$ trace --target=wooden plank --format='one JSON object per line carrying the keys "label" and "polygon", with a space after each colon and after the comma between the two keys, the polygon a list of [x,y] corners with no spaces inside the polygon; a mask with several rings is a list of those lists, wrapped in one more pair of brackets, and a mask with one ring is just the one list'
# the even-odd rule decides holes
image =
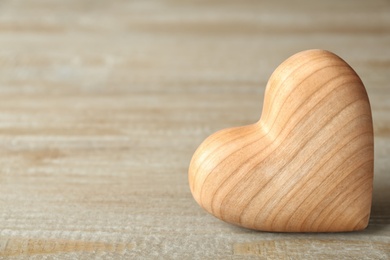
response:
{"label": "wooden plank", "polygon": [[360,259],[363,257],[369,259],[386,259],[390,253],[390,243],[386,243],[373,241],[345,240],[340,240],[296,239],[289,240],[279,240],[263,241],[255,243],[242,243],[234,245],[234,254],[237,255],[247,256],[253,255],[258,256],[262,259],[301,259],[309,256],[316,259]]}
{"label": "wooden plank", "polygon": [[[291,248],[310,249],[320,259],[338,252],[347,260],[359,250],[363,259],[378,256],[390,258],[389,252],[383,249],[390,241],[390,91],[389,87],[390,3],[384,0],[364,1],[327,1],[317,2],[302,0],[296,2],[228,1],[100,1],[0,0],[0,258],[12,255],[17,258],[86,259],[93,257],[110,258],[190,258],[213,259],[239,258],[249,249],[248,257],[256,258],[259,246],[268,248],[265,254],[284,254],[292,258],[311,258],[297,251],[286,252]],[[374,194],[370,224],[365,231],[352,233],[294,234],[256,232],[226,224],[203,211],[193,199],[189,189],[187,172],[190,159],[195,149],[205,137],[222,128],[256,122],[261,113],[264,88],[268,78],[277,65],[292,54],[311,47],[327,49],[343,57],[357,72],[366,86],[372,107],[375,138]],[[272,252],[273,244],[287,248]]]}

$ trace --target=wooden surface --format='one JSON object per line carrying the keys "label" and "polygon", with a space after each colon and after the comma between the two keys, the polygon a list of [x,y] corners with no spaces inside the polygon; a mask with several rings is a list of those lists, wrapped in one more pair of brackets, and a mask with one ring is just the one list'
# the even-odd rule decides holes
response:
{"label": "wooden surface", "polygon": [[[390,26],[390,1],[269,1],[100,1],[2,0],[0,4],[0,215],[0,258],[13,257],[23,259],[76,259],[161,258],[238,259],[244,257],[266,259],[328,259],[333,256],[339,259],[390,259]],[[365,231],[353,233],[325,234],[293,234],[256,232],[225,223],[205,212],[193,199],[189,188],[187,171],[191,156],[202,140],[217,130],[231,126],[248,124],[257,121],[261,112],[264,88],[271,73],[286,58],[299,51],[312,48],[328,49],[343,57],[357,72],[366,86],[373,110],[375,141],[374,194],[370,224]]]}
{"label": "wooden surface", "polygon": [[370,105],[364,85],[351,67],[338,56],[328,51],[315,49],[303,51],[293,55],[276,68],[268,81],[264,96],[264,104],[261,117],[256,123],[224,129],[209,136],[199,147],[194,154],[189,167],[189,182],[192,194],[200,206],[213,215],[229,223],[248,228],[263,231],[290,232],[339,232],[363,230],[368,226],[372,199],[374,152],[373,128]]}

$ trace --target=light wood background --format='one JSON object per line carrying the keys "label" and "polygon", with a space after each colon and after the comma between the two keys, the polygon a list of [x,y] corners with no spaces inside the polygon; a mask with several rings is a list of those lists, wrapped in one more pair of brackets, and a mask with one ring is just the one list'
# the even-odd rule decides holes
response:
{"label": "light wood background", "polygon": [[[27,1],[1,0],[0,6],[0,259],[14,257],[20,259],[161,258],[238,259],[244,256],[263,259],[390,259],[390,2],[385,0],[361,1],[205,1],[87,1],[73,0],[63,1],[41,0]],[[373,208],[369,227],[364,232],[329,234],[292,234],[257,232],[226,224],[203,211],[192,198],[188,184],[187,170],[192,154],[203,139],[218,129],[255,122],[261,114],[264,87],[272,71],[285,59],[296,52],[312,48],[323,48],[334,52],[346,60],[360,75],[367,88],[373,111],[375,138],[375,174]]]}

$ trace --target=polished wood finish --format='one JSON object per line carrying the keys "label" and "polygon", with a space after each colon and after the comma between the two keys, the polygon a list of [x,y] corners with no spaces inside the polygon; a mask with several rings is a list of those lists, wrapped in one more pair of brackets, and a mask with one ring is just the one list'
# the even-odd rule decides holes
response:
{"label": "polished wood finish", "polygon": [[[244,255],[251,259],[390,259],[390,36],[390,2],[386,0],[270,1],[246,0],[163,0],[143,1],[113,0],[107,1],[85,0],[0,0],[0,259],[87,259],[242,259]],[[372,110],[375,139],[375,172],[372,209],[368,227],[360,232],[332,233],[287,233],[259,232],[229,224],[207,213],[194,200],[188,184],[188,168],[192,155],[205,138],[219,129],[253,123],[260,118],[266,84],[274,69],[284,60],[295,53],[312,48],[326,49],[338,54],[354,68],[366,87]]]}
{"label": "polished wood finish", "polygon": [[189,170],[189,181],[192,193],[196,201],[210,213],[223,220],[248,228],[267,231],[296,232],[334,232],[362,230],[368,225],[372,196],[374,152],[373,141],[373,129],[370,105],[365,88],[359,77],[347,63],[334,54],[324,50],[307,50],[299,53],[289,58],[276,69],[269,80],[266,90],[263,111],[260,120],[255,124],[222,130],[212,135],[204,141],[193,156]]}

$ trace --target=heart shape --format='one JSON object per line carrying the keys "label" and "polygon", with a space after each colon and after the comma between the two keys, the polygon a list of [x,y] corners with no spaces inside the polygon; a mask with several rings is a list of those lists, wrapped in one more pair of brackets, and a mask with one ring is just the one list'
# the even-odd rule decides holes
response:
{"label": "heart shape", "polygon": [[283,232],[335,232],[361,230],[368,226],[372,197],[373,173],[373,129],[370,105],[364,85],[353,69],[343,60],[333,53],[322,50],[308,50],[296,54],[286,60],[274,71],[267,84],[262,114],[260,120],[254,124],[221,130],[208,137],[199,147],[194,154],[189,167],[189,182],[191,191],[198,204],[211,214],[227,222],[255,230]]}

